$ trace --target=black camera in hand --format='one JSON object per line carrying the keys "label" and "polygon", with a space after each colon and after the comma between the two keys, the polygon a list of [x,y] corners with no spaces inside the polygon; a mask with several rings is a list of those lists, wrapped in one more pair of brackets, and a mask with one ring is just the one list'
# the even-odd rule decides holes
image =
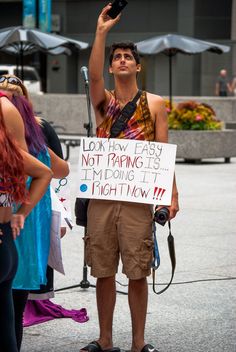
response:
{"label": "black camera in hand", "polygon": [[167,221],[168,221],[169,217],[169,211],[167,207],[164,207],[158,210],[155,210],[154,215],[154,221],[163,226],[164,226]]}

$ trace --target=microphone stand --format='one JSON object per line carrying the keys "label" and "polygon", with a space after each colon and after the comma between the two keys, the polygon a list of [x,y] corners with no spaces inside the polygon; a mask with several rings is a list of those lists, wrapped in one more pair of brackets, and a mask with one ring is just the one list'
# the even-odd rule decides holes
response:
{"label": "microphone stand", "polygon": [[[54,291],[57,292],[69,289],[81,287],[81,288],[86,289],[90,287],[92,287],[96,288],[96,285],[92,285],[88,280],[87,275],[88,267],[87,269],[87,264],[85,258],[85,242],[84,245],[84,249],[83,258],[84,256],[83,263],[83,277],[80,283],[72,286],[61,288]],[[92,137],[93,133],[92,129],[93,129],[91,113],[91,105],[89,89],[89,81],[85,79],[85,89],[87,105],[88,121],[88,123],[84,123],[84,127],[87,131],[87,137]],[[84,236],[86,233],[86,227],[84,227]]]}
{"label": "microphone stand", "polygon": [[88,119],[88,123],[84,123],[84,127],[87,131],[87,137],[91,137],[93,136],[93,132],[92,130],[93,126],[92,125],[91,108],[90,96],[89,89],[89,83],[87,80],[85,83],[85,89],[87,105]]}
{"label": "microphone stand", "polygon": [[[84,123],[84,127],[87,131],[87,137],[92,137],[93,133],[92,129],[93,127],[92,123],[91,110],[91,105],[89,87],[89,80],[85,81],[85,91],[87,104],[88,122],[89,123]],[[86,289],[87,288],[92,287],[96,288],[96,285],[91,285],[87,278],[87,264],[85,258],[85,242],[84,244],[84,253],[83,272],[83,278],[79,285],[79,287]],[[86,226],[85,228],[84,226],[84,235],[86,234],[87,230]]]}
{"label": "microphone stand", "polygon": [[[69,289],[77,288],[79,287],[85,289],[92,287],[96,288],[96,285],[92,285],[88,280],[87,275],[87,264],[85,258],[85,244],[84,242],[84,246],[83,273],[83,277],[80,283],[79,284],[54,290],[54,292],[57,292]],[[87,131],[87,137],[92,137],[93,132],[92,130],[93,126],[92,123],[91,110],[91,106],[89,88],[89,81],[85,79],[85,89],[87,104],[88,119],[88,123],[84,123],[84,127]],[[127,295],[127,293],[122,291],[116,290],[116,292],[125,295]],[[86,227],[84,227],[84,236],[86,233]]]}

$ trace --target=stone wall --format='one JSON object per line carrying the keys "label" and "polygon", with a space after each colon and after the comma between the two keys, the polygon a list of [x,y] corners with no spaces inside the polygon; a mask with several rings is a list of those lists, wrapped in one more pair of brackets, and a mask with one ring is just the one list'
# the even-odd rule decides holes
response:
{"label": "stone wall", "polygon": [[175,131],[171,130],[169,133],[169,142],[177,145],[177,158],[182,158],[186,160],[193,161],[200,161],[201,159],[216,158],[224,158],[226,162],[229,162],[231,157],[236,157],[236,130],[210,131]]}
{"label": "stone wall", "polygon": [[[44,94],[42,95],[32,95],[31,98],[33,102],[35,112],[42,117],[48,121],[52,122],[55,127],[57,132],[62,133],[78,135],[86,135],[87,131],[84,127],[84,123],[88,123],[88,116],[86,96],[85,95],[69,94],[71,95],[63,94]],[[91,112],[93,123],[93,132],[95,132],[95,125],[93,109],[91,107]],[[63,129],[57,127],[62,125]]]}
{"label": "stone wall", "polygon": [[[86,130],[83,125],[88,122],[88,117],[86,95],[69,94],[71,95],[63,94],[45,94],[43,95],[31,95],[35,111],[46,120],[51,121],[57,126],[63,126],[64,130],[60,129],[57,129],[58,132],[79,135],[86,135]],[[174,103],[177,102],[189,100],[195,100],[200,102],[204,102],[211,105],[216,112],[217,118],[225,122],[232,121],[236,122],[236,98],[232,97],[227,98],[209,97],[177,97],[173,99]],[[95,132],[95,126],[93,108],[91,112],[93,123],[93,132]]]}

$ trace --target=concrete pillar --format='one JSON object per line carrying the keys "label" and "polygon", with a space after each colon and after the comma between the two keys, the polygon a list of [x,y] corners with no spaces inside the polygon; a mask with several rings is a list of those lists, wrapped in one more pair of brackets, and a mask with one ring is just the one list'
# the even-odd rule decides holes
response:
{"label": "concrete pillar", "polygon": [[[231,29],[231,40],[232,40],[236,41],[236,0],[232,0],[232,6]],[[232,48],[232,72],[235,76],[236,74],[236,43],[235,43]]]}
{"label": "concrete pillar", "polygon": [[[56,56],[48,55],[47,60],[47,92],[50,93],[52,92],[57,93],[63,93],[67,92],[67,64],[68,58],[64,55],[60,55]],[[67,24],[67,7],[66,1],[54,0],[52,3],[52,14],[56,14],[60,16],[61,20],[61,26],[60,30],[58,34],[63,36],[66,32]]]}
{"label": "concrete pillar", "polygon": [[[194,79],[194,72],[198,72],[199,76],[199,70],[200,60],[193,55],[185,55],[180,53],[176,56],[177,58],[175,67],[173,67],[173,71],[176,70],[176,74],[177,84],[173,83],[173,95],[195,95],[199,94],[199,79]],[[195,0],[178,0],[178,34],[194,37],[194,26],[195,4]],[[175,87],[179,87],[177,91]]]}

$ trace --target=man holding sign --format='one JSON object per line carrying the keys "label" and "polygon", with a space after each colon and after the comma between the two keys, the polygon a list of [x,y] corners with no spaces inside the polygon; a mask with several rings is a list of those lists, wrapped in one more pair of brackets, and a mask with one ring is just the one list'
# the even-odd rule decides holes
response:
{"label": "man holding sign", "polygon": [[[153,252],[152,225],[153,218],[152,205],[146,204],[117,200],[90,199],[88,213],[87,235],[85,236],[87,265],[91,266],[91,274],[97,278],[97,305],[99,318],[100,338],[80,350],[83,351],[95,352],[108,351],[119,351],[119,348],[113,347],[112,338],[112,331],[113,315],[116,297],[115,276],[117,271],[120,255],[123,263],[123,271],[129,279],[129,301],[132,324],[132,339],[131,352],[158,352],[153,346],[145,343],[144,334],[147,309],[148,290],[146,277],[150,275]],[[89,62],[90,87],[91,99],[95,113],[98,138],[109,138],[114,137],[120,139],[168,143],[168,125],[165,105],[162,97],[146,92],[139,93],[137,82],[137,74],[141,71],[141,67],[136,47],[133,43],[117,43],[112,45],[109,61],[109,72],[114,75],[115,91],[109,91],[105,89],[103,76],[105,44],[107,35],[110,30],[120,19],[120,14],[114,20],[107,14],[112,5],[108,4],[102,11],[98,19],[95,38]],[[174,177],[171,201],[168,207],[170,214],[170,219],[174,218],[179,209],[177,188]],[[131,117],[132,105],[126,112],[126,117],[121,117],[121,111],[128,102],[132,101],[135,96],[138,104]]]}

